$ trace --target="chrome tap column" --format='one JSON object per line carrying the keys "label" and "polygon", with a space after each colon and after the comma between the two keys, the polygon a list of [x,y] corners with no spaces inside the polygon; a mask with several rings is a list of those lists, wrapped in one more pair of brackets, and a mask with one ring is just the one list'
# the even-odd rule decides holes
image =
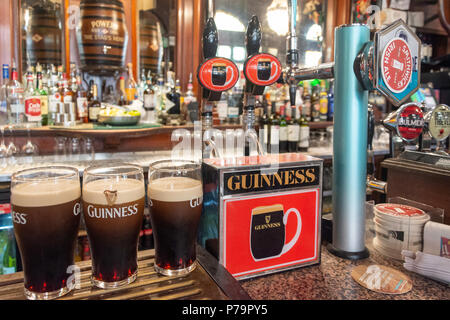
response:
{"label": "chrome tap column", "polygon": [[333,243],[327,248],[334,254],[345,258],[356,259],[368,257],[369,253],[364,244],[365,232],[365,210],[367,157],[367,143],[368,91],[364,90],[355,75],[353,69],[355,59],[363,45],[369,41],[370,31],[366,25],[344,25],[335,29],[335,62],[334,66],[335,92],[333,163]]}

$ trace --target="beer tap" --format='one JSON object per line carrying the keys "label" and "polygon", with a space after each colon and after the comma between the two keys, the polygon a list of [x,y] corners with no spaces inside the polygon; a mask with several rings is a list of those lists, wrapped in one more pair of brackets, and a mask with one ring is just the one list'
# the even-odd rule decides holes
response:
{"label": "beer tap", "polygon": [[277,81],[280,77],[282,69],[280,61],[275,57],[266,53],[259,53],[262,35],[259,20],[257,16],[253,16],[249,21],[246,33],[245,41],[247,53],[247,58],[244,64],[244,73],[246,80],[244,91],[244,104],[243,127],[245,135],[245,155],[251,155],[250,144],[255,145],[259,155],[264,155],[265,151],[262,146],[255,131],[255,108],[256,96],[263,94],[266,86],[271,85]]}
{"label": "beer tap", "polygon": [[203,88],[201,105],[202,113],[202,136],[203,140],[202,149],[203,158],[209,158],[210,156],[221,157],[220,151],[217,147],[213,139],[212,127],[213,123],[213,108],[215,103],[220,100],[222,92],[230,89],[235,85],[239,78],[239,71],[236,65],[229,59],[218,57],[216,55],[218,44],[218,33],[216,25],[213,18],[208,18],[203,33],[203,52],[204,60],[198,68],[197,77],[200,84]]}
{"label": "beer tap", "polygon": [[365,245],[365,207],[367,176],[367,137],[368,115],[368,90],[378,90],[383,94],[396,106],[402,104],[418,89],[420,81],[420,40],[401,19],[375,33],[374,41],[370,41],[370,31],[368,25],[356,24],[341,25],[335,29],[334,62],[307,68],[299,68],[296,31],[296,22],[297,0],[288,0],[289,20],[289,33],[287,37],[287,59],[288,67],[284,74],[284,81],[289,84],[291,104],[295,103],[295,88],[297,81],[317,78],[322,79],[335,78],[335,105],[333,129],[333,241],[327,247],[330,252],[340,257],[348,259],[360,259],[368,257],[369,253]]}

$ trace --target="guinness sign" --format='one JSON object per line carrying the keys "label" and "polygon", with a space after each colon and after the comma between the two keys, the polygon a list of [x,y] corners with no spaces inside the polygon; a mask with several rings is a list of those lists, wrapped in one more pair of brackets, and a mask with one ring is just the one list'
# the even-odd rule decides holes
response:
{"label": "guinness sign", "polygon": [[228,195],[271,190],[278,190],[299,187],[319,185],[320,166],[306,166],[308,167],[281,168],[272,173],[264,173],[264,169],[241,172],[232,172],[224,174],[224,195]]}
{"label": "guinness sign", "polygon": [[199,228],[198,243],[214,254],[221,264],[237,279],[246,279],[261,275],[319,263],[320,259],[320,246],[322,167],[322,160],[298,153],[249,157],[241,157],[230,159],[204,159],[202,167],[204,197],[202,214]]}

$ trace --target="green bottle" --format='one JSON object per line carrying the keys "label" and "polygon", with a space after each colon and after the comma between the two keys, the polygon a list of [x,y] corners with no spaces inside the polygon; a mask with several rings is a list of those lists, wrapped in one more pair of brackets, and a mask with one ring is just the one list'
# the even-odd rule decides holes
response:
{"label": "green bottle", "polygon": [[3,274],[8,274],[16,272],[16,254],[15,243],[14,234],[11,229],[9,233],[8,240],[6,247],[6,249],[3,256],[3,261],[2,266],[3,270]]}
{"label": "green bottle", "polygon": [[40,96],[41,114],[41,123],[43,126],[48,125],[48,102],[49,104],[48,94],[46,90],[43,85],[43,81],[42,70],[41,66],[38,63],[37,70],[36,92],[36,96]]}

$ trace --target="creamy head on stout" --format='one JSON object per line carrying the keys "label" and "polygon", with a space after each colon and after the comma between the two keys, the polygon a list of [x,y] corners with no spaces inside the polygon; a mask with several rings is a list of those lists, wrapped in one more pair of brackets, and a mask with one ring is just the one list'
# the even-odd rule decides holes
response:
{"label": "creamy head on stout", "polygon": [[28,182],[14,186],[11,191],[11,203],[16,206],[25,207],[40,207],[57,205],[63,203],[67,203],[75,200],[81,197],[80,185],[78,180],[66,180],[57,179],[53,180],[48,180],[36,182]]}
{"label": "creamy head on stout", "polygon": [[142,198],[145,196],[145,190],[143,181],[141,181],[134,179],[122,179],[118,180],[108,179],[101,179],[99,180],[95,180],[88,183],[83,186],[83,201],[98,205],[109,205],[108,201],[105,195],[105,190],[113,191],[117,191],[117,197],[114,202],[115,205],[132,202]]}
{"label": "creamy head on stout", "polygon": [[165,202],[177,202],[190,201],[197,198],[202,197],[203,191],[201,181],[197,180],[187,177],[163,177],[165,178],[160,178],[150,181],[148,188],[148,196],[153,200]]}

